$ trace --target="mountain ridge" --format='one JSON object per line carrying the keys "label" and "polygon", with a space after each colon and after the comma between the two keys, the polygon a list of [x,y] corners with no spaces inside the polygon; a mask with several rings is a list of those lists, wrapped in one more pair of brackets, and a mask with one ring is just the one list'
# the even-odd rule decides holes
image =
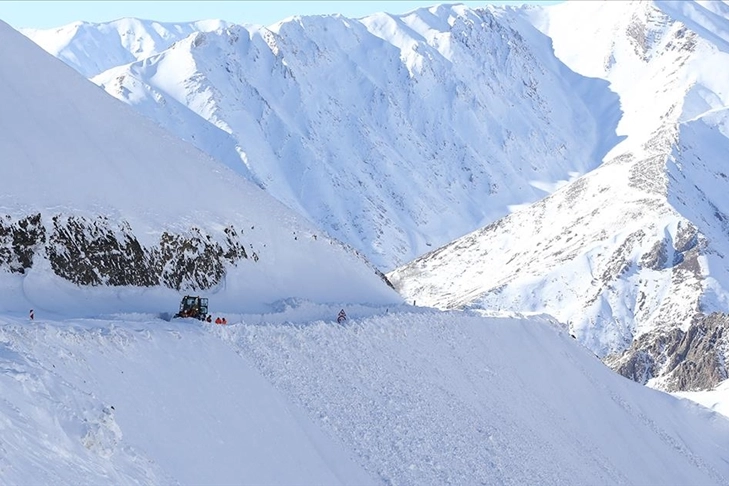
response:
{"label": "mountain ridge", "polygon": [[[580,78],[555,60],[534,28],[526,38],[489,10],[471,10],[457,6],[442,6],[397,16],[379,14],[354,21],[340,16],[296,17],[265,28],[230,27],[213,32],[195,34],[153,58],[110,70],[92,79],[112,94],[224,162],[334,236],[356,248],[383,271],[508,213],[512,207],[538,199],[559,185],[598,164],[605,143],[590,143],[611,133],[597,128],[591,104],[618,106],[603,81]],[[206,119],[228,135],[207,139],[210,129]],[[480,75],[478,66],[493,66]],[[168,106],[174,106],[172,116],[165,113]],[[573,98],[575,88],[585,96]],[[222,137],[229,148],[220,150]],[[444,162],[458,160],[458,168]],[[545,122],[555,128],[542,131]],[[585,139],[575,143],[573,133]],[[554,96],[542,96],[542,89]]]}
{"label": "mountain ridge", "polygon": [[[230,24],[219,20],[208,20],[185,23],[159,22],[155,21],[129,18],[124,18],[102,24],[80,21],[53,29],[20,29],[21,33],[31,38],[48,52],[62,60],[86,77],[92,77],[114,66],[125,64],[154,55],[168,48],[176,42],[196,32],[215,30]],[[113,48],[107,40],[113,37]],[[62,39],[59,46],[58,38]]]}
{"label": "mountain ridge", "polygon": [[[727,282],[725,205],[721,196],[727,190],[719,161],[727,141],[719,81],[723,75],[705,70],[708,65],[720,65],[726,54],[660,9],[662,4],[636,2],[625,8],[600,3],[588,8],[566,3],[541,11],[548,19],[532,19],[555,40],[555,52],[581,74],[605,77],[620,96],[624,114],[616,129],[627,137],[613,148],[598,168],[522,212],[515,213],[495,224],[500,233],[482,229],[389,275],[402,294],[428,304],[433,294],[437,306],[465,305],[483,309],[550,313],[570,325],[575,336],[611,363],[629,362],[646,353],[662,363],[667,358],[656,355],[651,333],[657,337],[675,328],[687,333],[704,315],[727,311]],[[564,28],[567,24],[590,30],[592,25],[575,19],[581,17],[615,19],[602,25],[605,32],[595,37],[594,45],[582,46],[572,40],[585,32],[570,33]],[[487,274],[477,254],[497,250],[513,265],[494,271],[492,264]],[[465,272],[482,272],[458,289],[458,281],[446,278],[439,284],[438,272],[461,275]],[[661,367],[655,366],[655,374],[643,378],[645,382],[674,389],[662,377]],[[582,48],[603,53],[606,64],[597,63],[602,56],[576,56]],[[718,363],[724,362],[723,340],[711,351]],[[474,255],[454,265],[464,248]],[[518,237],[517,249],[505,247],[499,240],[512,241]],[[664,93],[658,100],[645,95],[654,92]],[[630,346],[639,339],[644,348]]]}

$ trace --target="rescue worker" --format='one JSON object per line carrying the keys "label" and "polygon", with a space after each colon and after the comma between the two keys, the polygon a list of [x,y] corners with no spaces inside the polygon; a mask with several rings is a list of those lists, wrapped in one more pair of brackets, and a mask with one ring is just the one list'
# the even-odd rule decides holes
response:
{"label": "rescue worker", "polygon": [[227,321],[225,317],[224,316],[221,320],[221,323],[224,325],[228,324],[227,323]]}
{"label": "rescue worker", "polygon": [[218,317],[215,319],[215,323],[219,325],[222,324],[222,321],[220,317]]}

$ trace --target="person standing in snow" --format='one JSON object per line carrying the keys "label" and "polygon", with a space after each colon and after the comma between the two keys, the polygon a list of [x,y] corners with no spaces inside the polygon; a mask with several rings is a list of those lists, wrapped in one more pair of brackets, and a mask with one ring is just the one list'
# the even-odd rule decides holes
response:
{"label": "person standing in snow", "polygon": [[337,318],[337,322],[341,324],[343,322],[347,319],[346,313],[345,313],[344,309],[341,309],[339,313]]}
{"label": "person standing in snow", "polygon": [[29,316],[30,320],[34,320],[34,311],[35,310],[31,309],[30,310]]}

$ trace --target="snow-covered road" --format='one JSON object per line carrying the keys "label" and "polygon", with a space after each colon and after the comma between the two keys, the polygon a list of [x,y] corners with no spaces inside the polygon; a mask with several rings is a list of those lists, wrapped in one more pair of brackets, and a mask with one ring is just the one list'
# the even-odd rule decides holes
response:
{"label": "snow-covered road", "polygon": [[408,307],[348,308],[350,319],[342,326],[333,323],[338,308],[288,301],[274,314],[230,316],[230,326],[218,326],[191,320],[166,321],[138,314],[104,319],[37,320],[31,323],[0,316],[0,473],[7,484],[49,483],[188,484],[724,484],[729,483],[729,423],[725,417],[691,403],[647,388],[616,375],[554,323],[544,319],[500,319]]}

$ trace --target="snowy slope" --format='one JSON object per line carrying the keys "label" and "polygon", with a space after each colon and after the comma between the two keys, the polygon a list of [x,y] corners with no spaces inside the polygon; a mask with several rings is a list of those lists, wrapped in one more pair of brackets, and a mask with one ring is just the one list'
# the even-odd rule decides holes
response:
{"label": "snowy slope", "polygon": [[340,327],[331,321],[337,309],[304,303],[274,314],[229,316],[233,325],[219,326],[180,321],[169,323],[141,315],[102,320],[37,320],[32,326],[5,316],[0,324],[2,455],[3,480],[10,483],[221,484],[670,484],[717,485],[729,482],[729,423],[727,419],[696,405],[644,387],[616,375],[548,319],[497,319],[420,309],[352,307],[348,324]]}
{"label": "snowy slope", "polygon": [[[498,114],[515,137],[503,146],[484,144],[507,164],[482,168],[484,179],[504,182],[474,220],[485,220],[557,189],[550,197],[493,224],[500,235],[461,241],[451,259],[468,258],[466,266],[447,268],[440,276],[461,283],[475,273],[534,272],[534,280],[507,281],[492,310],[551,310],[566,302],[590,318],[615,309],[635,272],[651,278],[652,299],[676,295],[663,306],[650,299],[645,311],[680,319],[697,298],[687,285],[704,286],[705,247],[720,262],[719,246],[706,244],[712,222],[689,224],[685,211],[715,204],[720,217],[722,185],[708,185],[714,165],[697,163],[708,131],[721,151],[722,111],[669,111],[651,105],[643,127],[629,103],[622,106],[631,125],[618,125],[617,97],[607,90],[607,81],[580,78],[554,59],[536,20],[508,10],[495,14],[446,6],[402,17],[376,16],[357,22],[339,17],[293,19],[267,31],[237,27],[188,37],[156,56],[128,66],[180,98],[120,79],[121,88],[174,113],[176,127],[216,144],[222,161],[212,160],[109,97],[0,22],[0,150],[3,170],[13,182],[0,197],[0,472],[7,483],[120,484],[729,484],[729,423],[719,414],[626,380],[613,373],[550,317],[498,318],[404,306],[370,266],[239,175],[269,187],[282,180],[295,201],[309,201],[289,188],[325,191],[326,183],[296,186],[302,174],[284,166],[242,168],[232,156],[242,144],[223,124],[196,124],[189,105],[213,117],[231,106],[197,89],[211,81],[196,76],[197,50],[219,55],[238,42],[260,57],[248,68],[278,68],[299,80],[307,69],[344,93],[350,90],[326,69],[339,56],[365,57],[347,33],[355,32],[374,57],[371,64],[350,64],[373,77],[370,93],[392,93],[360,128],[370,130],[381,121],[380,152],[403,143],[407,151],[381,160],[427,153],[430,136],[441,143],[457,132],[420,132],[425,125],[400,126],[409,119],[442,123],[488,141]],[[360,141],[346,123],[315,132],[313,127],[348,117],[312,86],[298,80],[292,92],[324,115],[282,120],[269,100],[302,109],[288,98],[256,98],[275,141],[285,140],[286,123],[344,142],[322,156],[338,173],[351,173],[356,166],[335,166],[335,155],[356,157]],[[476,71],[481,64],[508,69],[474,85],[496,93],[467,99],[491,104],[469,113],[492,128],[487,132],[458,118],[464,113],[457,81],[443,89],[437,65],[446,59]],[[181,291],[204,290],[216,315],[226,313],[230,326],[156,318],[162,309],[174,310]],[[401,92],[423,90],[459,109],[428,112],[388,83],[375,90],[376,82],[397,81],[373,67],[384,59],[405,67],[395,73],[419,81]],[[445,147],[437,164],[403,165],[408,172],[423,167],[423,180],[453,179],[458,150]],[[564,279],[577,292],[587,285],[599,292],[600,306],[584,307],[584,300],[539,282],[541,267]],[[610,326],[573,325],[583,342],[611,345]],[[593,169],[616,140],[615,126],[643,128],[608,155],[609,162],[571,183],[566,180]],[[302,137],[275,147],[291,165],[310,148]],[[653,77],[674,94],[686,86],[682,71],[671,77],[657,67]],[[348,50],[318,49],[304,28],[349,44]],[[601,245],[586,257],[566,257],[559,247],[574,240],[578,253],[594,237]],[[425,188],[444,191],[436,184],[412,188],[393,176],[392,188],[411,201]],[[182,85],[169,73],[182,65],[198,84]],[[494,257],[485,242],[505,248],[519,265]],[[468,65],[463,45],[490,46]],[[486,302],[476,286],[471,303],[455,293],[448,298],[476,307]],[[716,270],[713,303],[722,303],[722,274]],[[120,285],[131,278],[143,280],[160,273],[156,285]],[[706,80],[695,97],[716,101]],[[341,327],[332,320],[343,305],[350,317]],[[530,75],[553,96],[541,101]],[[688,180],[701,184],[708,197],[696,198]],[[399,57],[410,45],[411,35],[421,55]],[[527,243],[539,226],[546,240]],[[411,112],[384,107],[408,101]],[[594,270],[595,282],[585,283],[585,267]],[[654,245],[663,224],[666,246]],[[360,211],[360,203],[344,201],[342,208]],[[245,108],[227,124],[251,116]],[[268,82],[255,89],[291,87]],[[641,268],[630,265],[638,248]],[[561,127],[544,131],[544,119]],[[390,173],[372,170],[372,181]],[[32,305],[36,321],[23,318]],[[433,211],[425,195],[420,209]],[[694,62],[682,49],[677,59]],[[575,234],[557,234],[566,224]],[[563,140],[564,152],[549,149]]]}
{"label": "snowy slope", "polygon": [[[441,5],[403,15],[378,14],[357,20],[338,16],[293,17],[266,28],[231,26],[213,32],[193,34],[157,55],[111,69],[93,78],[95,83],[186,140],[230,166],[334,236],[356,248],[382,269],[390,269],[509,213],[513,206],[536,201],[567,181],[595,167],[616,139],[614,129],[618,113],[617,99],[604,81],[586,79],[573,73],[553,57],[549,40],[534,28],[519,34],[493,10],[471,10],[461,6]],[[117,45],[113,31],[108,42]],[[90,52],[88,66],[96,62]],[[40,33],[27,33],[36,40]]]}
{"label": "snowy slope", "polygon": [[322,301],[394,302],[399,298],[361,257],[324,235],[254,185],[114,99],[4,23],[0,25],[0,39],[5,47],[0,52],[0,154],[4,180],[8,182],[0,195],[0,286],[0,310],[26,312],[30,307],[92,315],[96,311],[95,290],[108,284],[116,287],[118,310],[151,310],[163,300],[165,306],[156,310],[175,311],[182,291],[207,292],[221,308],[246,309],[287,298],[298,297]]}
{"label": "snowy slope", "polygon": [[4,398],[0,413],[4,423],[2,474],[5,484],[140,484],[340,484],[346,479],[361,484],[374,482],[337,442],[325,436],[313,422],[298,411],[227,344],[210,336],[193,323],[81,321],[41,323],[33,329],[4,320],[2,324],[2,386]]}
{"label": "snowy slope", "polygon": [[[729,207],[724,196],[729,190],[726,162],[729,145],[726,114],[729,103],[729,50],[719,38],[729,31],[729,19],[707,11],[703,4],[687,2],[570,3],[522,12],[554,41],[555,54],[579,74],[607,79],[619,97],[623,113],[616,132],[626,138],[609,152],[603,165],[543,200],[436,251],[390,275],[406,298],[441,307],[478,307],[492,311],[545,312],[569,324],[574,334],[599,355],[620,354],[644,334],[664,335],[677,327],[686,332],[701,314],[729,311],[729,242],[726,237]],[[662,368],[668,357],[651,357],[647,372],[630,376],[643,382],[670,371]],[[712,19],[711,32],[690,19],[690,15]],[[710,351],[723,364],[726,348],[719,342]],[[648,350],[634,348],[625,360]]]}

